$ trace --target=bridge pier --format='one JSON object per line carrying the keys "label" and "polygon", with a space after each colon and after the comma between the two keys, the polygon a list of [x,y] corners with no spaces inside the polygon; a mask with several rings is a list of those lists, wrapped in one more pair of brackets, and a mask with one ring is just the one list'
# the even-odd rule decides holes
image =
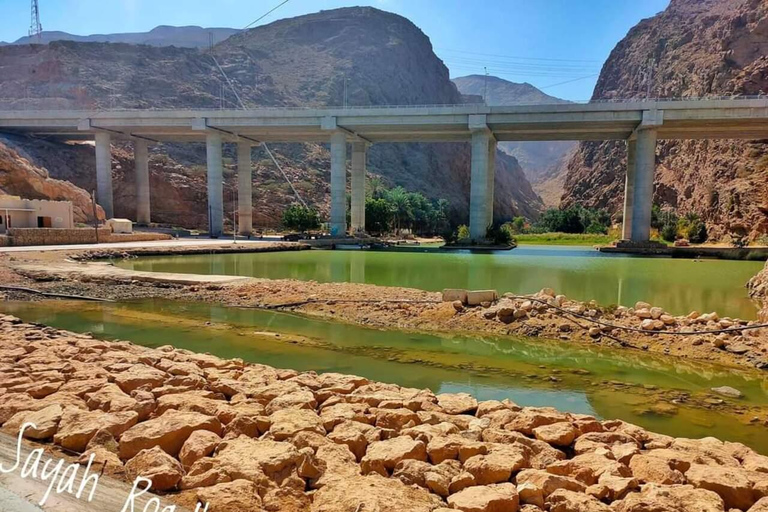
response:
{"label": "bridge pier", "polygon": [[331,198],[330,227],[331,235],[335,237],[342,237],[346,235],[347,228],[346,219],[346,170],[347,148],[346,134],[341,131],[336,131],[331,136]]}
{"label": "bridge pier", "polygon": [[239,141],[237,147],[238,197],[238,234],[245,236],[249,236],[253,233],[252,178],[251,153],[251,143],[246,141]]}
{"label": "bridge pier", "polygon": [[136,138],[134,142],[135,176],[136,198],[136,223],[149,225],[151,216],[150,209],[149,163],[148,140]]}
{"label": "bridge pier", "polygon": [[223,188],[222,181],[223,177],[222,164],[222,135],[216,132],[207,132],[206,138],[207,178],[208,202],[209,234],[210,238],[216,238],[222,235],[223,231]]}
{"label": "bridge pier", "polygon": [[107,219],[114,218],[111,157],[111,138],[109,133],[105,132],[97,132],[95,135],[95,153],[96,167],[97,189],[97,202],[103,209]]}
{"label": "bridge pier", "polygon": [[470,222],[469,227],[471,240],[481,240],[485,238],[487,228],[493,221],[494,170],[495,162],[496,141],[487,126],[483,129],[476,129],[472,130],[471,149],[470,206]]}
{"label": "bridge pier", "polygon": [[353,234],[365,232],[365,182],[367,149],[365,142],[352,142],[351,170],[351,230]]}
{"label": "bridge pier", "polygon": [[[629,208],[628,220],[625,212],[623,237],[634,242],[646,242],[650,241],[651,218],[653,199],[657,130],[652,128],[636,130],[636,140],[628,143],[628,164],[625,197],[625,209]],[[630,197],[630,205],[626,203]],[[626,231],[629,225],[629,232]]]}

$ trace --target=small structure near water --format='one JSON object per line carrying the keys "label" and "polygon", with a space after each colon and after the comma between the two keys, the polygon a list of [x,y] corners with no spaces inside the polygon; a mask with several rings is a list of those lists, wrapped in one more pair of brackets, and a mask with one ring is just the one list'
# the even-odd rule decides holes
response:
{"label": "small structure near water", "polygon": [[73,207],[70,201],[58,201],[31,199],[26,199],[16,196],[0,195],[0,234],[6,234],[10,228],[49,228],[70,229],[74,227]]}

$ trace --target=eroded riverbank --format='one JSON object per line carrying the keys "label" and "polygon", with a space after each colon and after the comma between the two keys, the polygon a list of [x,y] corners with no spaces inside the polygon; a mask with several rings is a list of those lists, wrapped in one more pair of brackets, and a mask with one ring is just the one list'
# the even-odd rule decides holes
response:
{"label": "eroded riverbank", "polygon": [[693,440],[660,435],[618,420],[599,421],[587,415],[565,413],[552,408],[521,407],[509,401],[478,401],[469,394],[435,394],[430,391],[383,384],[352,375],[303,373],[165,347],[151,349],[24,323],[6,315],[0,319],[2,386],[0,422],[6,432],[17,432],[22,422],[34,420],[40,427],[28,433],[32,441],[82,454],[81,461],[93,454],[108,473],[130,480],[138,473],[152,478],[154,490],[166,493],[165,498],[192,507],[199,501],[251,510],[332,511],[389,510],[434,511],[442,507],[484,510],[490,500],[507,510],[539,511],[560,504],[597,512],[673,509],[685,501],[694,510],[722,511],[735,508],[745,511],[768,494],[768,459],[737,443],[724,443],[713,438]]}

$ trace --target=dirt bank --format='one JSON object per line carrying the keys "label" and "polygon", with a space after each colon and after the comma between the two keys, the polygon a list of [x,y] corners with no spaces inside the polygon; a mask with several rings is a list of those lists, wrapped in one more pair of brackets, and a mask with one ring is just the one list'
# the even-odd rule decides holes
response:
{"label": "dirt bank", "polygon": [[768,494],[768,459],[740,444],[710,439],[692,440],[659,435],[620,421],[602,421],[549,408],[522,408],[509,401],[479,402],[467,394],[440,394],[374,382],[353,375],[302,373],[164,347],[151,349],[23,323],[14,317],[0,315],[0,423],[5,432],[15,436],[23,422],[33,421],[38,428],[26,431],[30,441],[84,460],[92,454],[108,474],[131,481],[138,475],[150,478],[156,491],[166,493],[164,499],[193,507],[198,501],[211,503],[211,510],[251,510],[337,512],[376,510],[438,511],[442,508],[484,512],[493,510],[623,512],[646,510],[746,511]]}

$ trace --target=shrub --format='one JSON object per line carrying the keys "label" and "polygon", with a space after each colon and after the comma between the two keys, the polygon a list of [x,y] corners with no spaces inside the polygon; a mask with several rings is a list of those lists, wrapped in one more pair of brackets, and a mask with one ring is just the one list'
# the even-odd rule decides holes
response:
{"label": "shrub", "polygon": [[508,245],[515,240],[514,238],[510,224],[501,224],[495,223],[488,226],[486,230],[486,239],[497,245]]}
{"label": "shrub", "polygon": [[706,242],[708,238],[708,234],[706,226],[704,222],[699,219],[697,219],[688,226],[686,236],[691,243],[696,243],[698,244]]}
{"label": "shrub", "polygon": [[670,242],[674,242],[677,238],[677,224],[667,223],[661,228],[660,235],[663,240]]}
{"label": "shrub", "polygon": [[470,238],[470,234],[469,229],[466,225],[460,225],[457,230],[456,239],[460,241],[464,240],[468,240]]}
{"label": "shrub", "polygon": [[510,226],[514,234],[521,234],[525,233],[526,229],[526,219],[521,216],[516,216],[512,221]]}
{"label": "shrub", "polygon": [[284,226],[289,229],[303,232],[312,229],[316,229],[320,226],[320,222],[318,214],[315,210],[298,204],[293,204],[286,209],[283,213],[283,217],[282,221]]}

